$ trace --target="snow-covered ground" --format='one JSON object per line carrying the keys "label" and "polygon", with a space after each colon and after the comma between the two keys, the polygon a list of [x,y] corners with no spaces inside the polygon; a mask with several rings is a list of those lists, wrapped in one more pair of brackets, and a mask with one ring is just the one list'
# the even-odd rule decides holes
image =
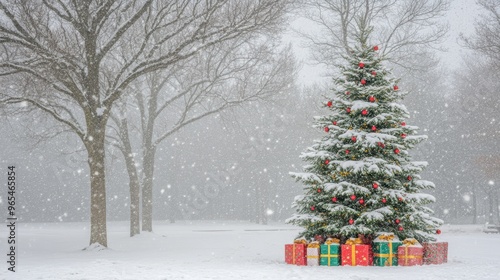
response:
{"label": "snow-covered ground", "polygon": [[[265,226],[252,224],[247,222],[178,222],[174,224],[155,222],[155,233],[145,234],[132,238],[128,237],[128,224],[124,222],[110,222],[108,229],[108,236],[110,249],[102,251],[81,251],[88,241],[88,224],[82,223],[38,224],[20,224],[18,231],[18,264],[16,273],[8,272],[5,261],[0,272],[0,279],[134,279],[315,279],[395,279],[399,280],[422,279],[438,280],[455,279],[500,279],[500,234],[483,234],[478,226],[444,226],[440,238],[449,242],[449,264],[417,267],[301,267],[284,264],[284,244],[292,241],[299,229],[287,225],[273,224]],[[2,234],[0,241],[3,256],[6,251],[6,234]]]}

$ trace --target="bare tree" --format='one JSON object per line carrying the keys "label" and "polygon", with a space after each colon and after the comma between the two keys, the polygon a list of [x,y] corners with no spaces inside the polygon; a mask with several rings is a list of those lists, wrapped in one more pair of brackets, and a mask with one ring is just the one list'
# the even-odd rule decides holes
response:
{"label": "bare tree", "polygon": [[[113,106],[124,94],[132,82],[145,75],[163,69],[192,56],[202,49],[266,26],[272,26],[281,21],[288,6],[288,1],[265,0],[256,2],[247,0],[235,1],[220,0],[206,1],[197,0],[171,1],[116,1],[112,0],[100,1],[67,1],[45,0],[38,2],[15,0],[1,0],[0,5],[0,45],[4,50],[0,56],[0,77],[16,76],[30,79],[45,87],[45,91],[29,88],[25,91],[8,91],[2,93],[1,100],[2,104],[28,104],[43,111],[78,135],[87,150],[90,173],[91,208],[91,226],[90,243],[107,247],[106,214],[105,139],[107,123]],[[132,32],[137,26],[143,30],[139,33]]]}
{"label": "bare tree", "polygon": [[[339,57],[350,53],[350,47],[359,38],[366,38],[368,32],[370,32],[371,43],[379,45],[381,55],[388,57],[390,62],[405,69],[410,69],[424,70],[435,63],[431,50],[436,48],[447,31],[447,25],[438,20],[448,8],[448,0],[315,0],[313,1],[305,1],[304,17],[313,22],[318,28],[314,30],[296,30],[306,40],[306,44],[310,49],[314,61],[327,67],[331,70],[338,61]],[[430,58],[422,60],[422,56]]]}

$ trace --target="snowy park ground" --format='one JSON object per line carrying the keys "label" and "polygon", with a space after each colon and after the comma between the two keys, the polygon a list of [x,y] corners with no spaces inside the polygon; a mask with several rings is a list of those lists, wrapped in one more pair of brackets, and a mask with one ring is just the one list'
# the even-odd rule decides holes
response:
{"label": "snowy park ground", "polygon": [[[257,225],[246,222],[201,221],[199,222],[179,222],[172,224],[165,222],[155,222],[155,233],[142,234],[133,238],[128,237],[128,222],[111,222],[108,226],[108,240],[110,249],[102,251],[81,251],[88,241],[89,230],[87,223],[20,224],[18,230],[18,261],[16,273],[9,272],[5,262],[3,262],[0,279],[135,279],[309,279],[350,279],[354,280],[371,279],[406,279],[428,279],[432,280],[461,279],[500,279],[500,234],[483,234],[480,226],[444,226],[440,240],[449,241],[449,260],[448,264],[417,267],[302,267],[284,264],[284,244],[291,242],[299,230],[292,226],[280,224]],[[6,234],[1,234],[2,254],[6,251]]]}

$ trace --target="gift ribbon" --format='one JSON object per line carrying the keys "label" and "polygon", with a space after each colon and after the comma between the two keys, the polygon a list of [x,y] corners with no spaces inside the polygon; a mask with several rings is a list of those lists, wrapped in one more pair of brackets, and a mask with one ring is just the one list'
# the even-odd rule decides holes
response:
{"label": "gift ribbon", "polygon": [[309,244],[308,245],[307,247],[310,248],[320,248],[320,246],[319,242],[315,241]]}
{"label": "gift ribbon", "polygon": [[393,234],[385,235],[387,234],[383,234],[378,237],[379,240],[383,240],[390,241],[394,239],[394,235]]}
{"label": "gift ribbon", "polygon": [[412,238],[408,238],[409,239],[405,239],[403,242],[404,247],[405,246],[410,246],[419,244],[418,243],[418,241],[416,239]]}
{"label": "gift ribbon", "polygon": [[389,247],[389,253],[387,254],[383,254],[375,253],[374,255],[375,257],[388,258],[388,266],[392,266],[393,256],[393,249],[392,242],[390,242],[388,243]]}
{"label": "gift ribbon", "polygon": [[327,246],[328,249],[327,254],[321,254],[321,258],[322,258],[326,257],[328,260],[328,266],[331,266],[331,258],[340,256],[337,254],[333,254],[332,256],[331,251],[331,247],[329,246]]}
{"label": "gift ribbon", "polygon": [[352,245],[351,246],[351,260],[352,266],[355,266],[356,264],[356,254],[355,249],[356,245],[354,244]]}
{"label": "gift ribbon", "polygon": [[330,245],[334,243],[340,243],[340,239],[334,238],[328,238],[325,243],[325,244]]}
{"label": "gift ribbon", "polygon": [[293,247],[292,262],[292,264],[296,264],[296,245],[294,242]]}
{"label": "gift ribbon", "polygon": [[351,239],[347,240],[345,244],[348,245],[350,245],[363,244],[362,240],[359,238],[349,238]]}
{"label": "gift ribbon", "polygon": [[422,259],[422,256],[416,255],[408,255],[408,246],[403,247],[405,248],[405,257],[404,255],[405,261],[405,265],[408,265],[408,259]]}
{"label": "gift ribbon", "polygon": [[307,244],[307,240],[303,239],[295,239],[294,242],[294,244]]}

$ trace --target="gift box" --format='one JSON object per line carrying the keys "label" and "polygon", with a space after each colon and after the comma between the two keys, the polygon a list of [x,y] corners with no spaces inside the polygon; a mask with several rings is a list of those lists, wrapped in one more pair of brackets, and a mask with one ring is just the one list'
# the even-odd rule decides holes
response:
{"label": "gift box", "polygon": [[438,264],[447,263],[448,247],[448,243],[446,242],[425,242],[421,245],[423,245],[423,249],[424,253],[423,260],[424,264]]}
{"label": "gift box", "polygon": [[319,266],[319,255],[320,245],[318,241],[314,241],[307,245],[307,265],[310,266]]}
{"label": "gift box", "polygon": [[328,239],[325,243],[325,244],[320,245],[320,265],[323,266],[338,266],[340,265],[339,258],[340,244],[340,240],[336,239]]}
{"label": "gift box", "polygon": [[341,262],[342,266],[348,265],[351,266],[368,266],[372,265],[372,251],[370,245],[362,244],[362,241],[358,238],[354,239],[352,238],[347,240],[346,244],[341,245]]}
{"label": "gift box", "polygon": [[402,244],[397,237],[392,234],[382,234],[376,238],[373,242],[374,243],[373,248],[373,264],[376,266],[398,266],[398,247]]}
{"label": "gift box", "polygon": [[285,244],[285,262],[288,264],[302,265],[306,265],[307,263],[307,245],[305,240],[297,240],[292,244]]}
{"label": "gift box", "polygon": [[398,247],[398,266],[408,266],[423,265],[423,251],[424,249],[420,243],[416,239],[410,238],[404,240],[402,245]]}

